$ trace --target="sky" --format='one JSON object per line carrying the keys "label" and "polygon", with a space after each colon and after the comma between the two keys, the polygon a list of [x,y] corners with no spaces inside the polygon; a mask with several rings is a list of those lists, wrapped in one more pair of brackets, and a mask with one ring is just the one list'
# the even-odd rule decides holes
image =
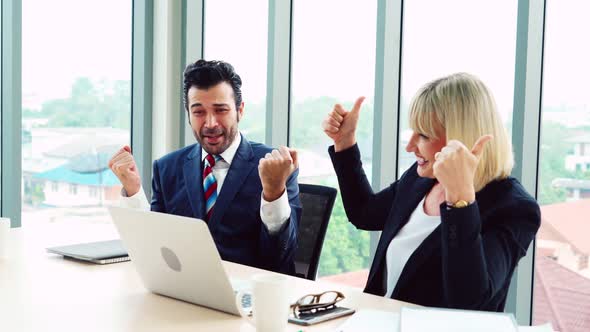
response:
{"label": "sky", "polygon": [[49,99],[68,97],[73,82],[78,77],[90,77],[96,80],[104,79],[117,80],[131,80],[131,0],[102,0],[98,1],[80,0],[22,0],[22,68],[23,102],[30,100],[33,104]]}
{"label": "sky", "polygon": [[[512,108],[517,2],[510,0],[483,1],[479,0],[413,0],[405,2],[402,65],[402,97],[409,100],[420,86],[435,78],[461,71],[470,72],[480,77],[492,90],[504,118],[508,118]],[[75,77],[86,76],[96,79],[131,79],[131,0],[51,0],[23,0],[23,100],[35,103],[48,99],[67,97]],[[295,101],[322,95],[350,102],[360,95],[372,97],[374,88],[375,41],[377,0],[294,0],[293,26],[292,93]],[[263,101],[266,93],[266,72],[268,7],[267,0],[216,0],[206,2],[205,55],[208,59],[225,59],[234,65],[243,78],[245,101],[257,103]],[[590,2],[582,0],[548,0],[543,103],[554,105],[573,104],[588,104],[590,43],[584,42],[590,34],[590,22],[584,16],[590,9]]]}

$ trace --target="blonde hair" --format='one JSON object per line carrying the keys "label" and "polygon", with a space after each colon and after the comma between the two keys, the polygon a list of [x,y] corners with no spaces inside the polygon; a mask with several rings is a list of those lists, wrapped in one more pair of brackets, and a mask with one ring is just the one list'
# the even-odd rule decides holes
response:
{"label": "blonde hair", "polygon": [[438,138],[437,130],[443,129],[447,140],[457,140],[461,142],[470,150],[479,137],[490,133],[494,138],[485,145],[482,156],[475,174],[474,184],[476,192],[480,190],[491,181],[508,177],[513,167],[514,161],[511,144],[506,131],[499,116],[493,96],[483,82],[473,75],[465,73],[457,73],[429,82],[419,90],[411,102],[409,118],[411,128],[415,131],[430,137]]}

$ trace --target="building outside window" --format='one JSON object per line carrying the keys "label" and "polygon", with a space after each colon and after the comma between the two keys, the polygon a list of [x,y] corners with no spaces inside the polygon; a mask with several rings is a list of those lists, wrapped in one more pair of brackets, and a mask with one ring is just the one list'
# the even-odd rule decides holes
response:
{"label": "building outside window", "polygon": [[98,195],[98,191],[97,187],[93,186],[90,186],[88,189],[89,196],[92,197],[97,197]]}
{"label": "building outside window", "polygon": [[[121,185],[108,168],[108,160],[122,146],[130,143],[131,113],[131,66],[132,0],[79,1],[59,0],[52,1],[34,0],[22,0],[22,131],[22,172],[24,187],[22,201],[22,227],[42,227],[47,223],[68,228],[87,224],[111,224],[105,206],[116,203]],[[106,192],[105,198],[96,194],[96,190]],[[95,188],[95,194],[91,196],[89,188]],[[60,191],[60,187],[69,189]]]}
{"label": "building outside window", "polygon": [[542,225],[537,235],[535,261],[533,305],[533,323],[551,322],[554,330],[565,332],[590,331],[590,267],[588,263],[590,254],[590,167],[590,99],[588,87],[590,47],[587,43],[578,41],[585,40],[590,30],[590,24],[585,15],[590,11],[590,2],[570,0],[565,1],[548,0],[546,6],[543,79],[542,114],[538,187],[538,200],[541,206]]}
{"label": "building outside window", "polygon": [[78,191],[78,188],[76,184],[69,184],[69,194],[72,195],[77,195]]}

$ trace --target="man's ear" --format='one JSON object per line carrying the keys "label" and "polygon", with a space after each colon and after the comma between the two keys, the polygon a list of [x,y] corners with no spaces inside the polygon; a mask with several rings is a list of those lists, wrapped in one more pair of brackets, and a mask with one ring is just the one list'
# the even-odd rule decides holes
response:
{"label": "man's ear", "polygon": [[193,125],[191,123],[191,119],[189,111],[187,109],[187,114],[188,124],[191,125]]}
{"label": "man's ear", "polygon": [[243,116],[244,109],[245,107],[243,106],[245,106],[244,102],[241,102],[241,103],[237,111],[237,115],[238,119],[237,117],[238,122],[240,121]]}

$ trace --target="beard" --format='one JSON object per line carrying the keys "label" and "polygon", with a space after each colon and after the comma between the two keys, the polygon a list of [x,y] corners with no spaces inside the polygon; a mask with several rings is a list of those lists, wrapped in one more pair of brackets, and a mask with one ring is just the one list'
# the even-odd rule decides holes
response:
{"label": "beard", "polygon": [[[215,155],[219,155],[225,151],[234,141],[238,132],[237,123],[228,129],[221,127],[209,129],[211,128],[202,128],[198,134],[197,131],[193,130],[193,133],[196,139],[205,151],[210,154]],[[210,142],[210,138],[212,138],[213,142]]]}

